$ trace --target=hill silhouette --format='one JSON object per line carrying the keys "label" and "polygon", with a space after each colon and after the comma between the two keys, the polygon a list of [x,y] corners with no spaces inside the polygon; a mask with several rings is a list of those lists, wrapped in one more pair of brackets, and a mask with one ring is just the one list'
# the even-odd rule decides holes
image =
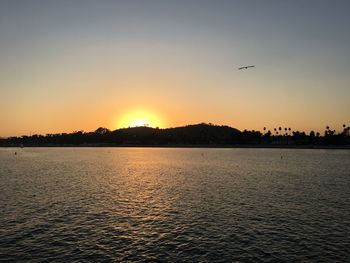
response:
{"label": "hill silhouette", "polygon": [[106,128],[101,127],[92,132],[76,131],[72,133],[67,133],[38,135],[4,138],[0,139],[0,146],[106,146],[205,146],[214,146],[255,145],[282,145],[286,146],[301,145],[350,145],[349,133],[350,128],[345,126],[343,132],[337,134],[327,126],[324,136],[320,136],[320,133],[312,131],[308,136],[305,132],[291,131],[291,128],[284,128],[285,134],[281,127],[275,129],[275,134],[269,131],[264,128],[264,133],[257,131],[239,130],[225,125],[221,126],[212,124],[200,123],[201,124],[190,125],[179,127],[161,129],[143,126],[141,127],[132,127],[119,129],[112,131]]}
{"label": "hill silhouette", "polygon": [[114,143],[128,145],[152,145],[187,144],[192,144],[196,145],[201,144],[230,144],[234,138],[240,134],[240,130],[227,126],[219,126],[202,123],[200,124],[190,125],[179,127],[162,129],[147,127],[135,127],[119,129],[114,131],[110,131],[102,127],[98,129],[92,134],[87,135],[86,142],[91,143],[95,142]]}

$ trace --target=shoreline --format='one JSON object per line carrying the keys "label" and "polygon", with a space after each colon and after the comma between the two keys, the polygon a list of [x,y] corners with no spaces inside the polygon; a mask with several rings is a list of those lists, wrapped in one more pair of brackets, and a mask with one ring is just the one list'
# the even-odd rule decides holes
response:
{"label": "shoreline", "polygon": [[55,145],[49,144],[44,144],[40,145],[25,145],[22,147],[18,145],[1,145],[0,148],[109,148],[170,148],[219,148],[235,148],[270,149],[318,149],[323,150],[327,149],[342,150],[350,150],[350,145],[259,145],[261,144],[251,145],[238,144],[232,145],[191,145],[187,144],[171,145],[158,145],[136,144],[126,144],[122,145],[110,144],[82,144],[78,145],[68,144],[59,144]]}

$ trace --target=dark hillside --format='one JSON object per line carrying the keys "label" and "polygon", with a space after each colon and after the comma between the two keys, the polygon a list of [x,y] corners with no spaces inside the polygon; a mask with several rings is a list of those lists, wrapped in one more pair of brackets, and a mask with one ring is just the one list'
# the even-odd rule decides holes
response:
{"label": "dark hillside", "polygon": [[181,127],[162,129],[146,127],[136,127],[119,129],[112,131],[101,127],[93,132],[78,131],[71,133],[52,134],[27,136],[4,138],[0,138],[0,146],[106,146],[187,146],[201,145],[206,146],[247,145],[297,146],[301,146],[305,145],[318,147],[323,145],[328,146],[346,146],[350,145],[350,128],[343,124],[343,130],[337,134],[335,130],[327,129],[322,137],[320,133],[310,132],[309,136],[305,132],[295,131],[285,128],[283,135],[282,128],[274,128],[274,134],[269,130],[264,129],[265,133],[258,131],[240,131],[234,128],[227,126],[223,126],[201,123],[202,124],[189,125]]}

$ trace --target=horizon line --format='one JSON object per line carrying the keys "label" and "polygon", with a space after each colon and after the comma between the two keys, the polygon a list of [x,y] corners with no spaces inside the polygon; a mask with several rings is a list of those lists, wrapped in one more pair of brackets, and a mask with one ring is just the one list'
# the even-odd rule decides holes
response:
{"label": "horizon line", "polygon": [[[35,133],[28,135],[24,134],[16,136],[0,136],[0,139],[6,139],[16,137],[22,137],[26,136],[29,137],[37,135],[38,136],[42,136],[64,134],[68,134],[80,132],[87,133],[93,133],[100,129],[105,129],[109,131],[109,132],[113,132],[119,130],[139,128],[144,128],[164,130],[169,129],[181,128],[191,126],[196,126],[201,125],[221,127],[228,127],[236,130],[240,132],[248,131],[251,132],[261,132],[262,134],[267,133],[270,131],[272,136],[277,135],[284,135],[279,133],[284,131],[289,133],[296,132],[302,132],[307,133],[304,131],[294,130],[289,127],[277,126],[270,129],[266,128],[268,127],[263,127],[262,130],[248,129],[239,129],[226,124],[214,124],[210,122],[206,123],[207,122],[201,122],[199,123],[189,124],[177,126],[163,127],[165,128],[155,127],[149,126],[149,124],[139,125],[141,126],[136,126],[120,127],[116,129],[110,129],[105,127],[99,126],[95,131],[76,130],[69,132],[47,133],[45,134]],[[335,132],[337,132],[337,130],[330,129],[330,126],[326,125],[324,132],[328,130]],[[350,129],[350,127],[344,124],[341,127],[345,130]],[[319,133],[318,131],[311,129],[310,132]],[[277,132],[277,134],[272,133]]]}

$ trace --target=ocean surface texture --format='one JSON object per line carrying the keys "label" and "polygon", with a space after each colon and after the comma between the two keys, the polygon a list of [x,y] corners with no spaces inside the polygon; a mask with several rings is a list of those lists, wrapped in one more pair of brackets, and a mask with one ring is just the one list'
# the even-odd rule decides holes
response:
{"label": "ocean surface texture", "polygon": [[105,262],[114,261],[147,262],[152,261],[167,262],[350,262],[350,150],[256,149],[98,148],[0,148],[0,261],[47,262]]}

